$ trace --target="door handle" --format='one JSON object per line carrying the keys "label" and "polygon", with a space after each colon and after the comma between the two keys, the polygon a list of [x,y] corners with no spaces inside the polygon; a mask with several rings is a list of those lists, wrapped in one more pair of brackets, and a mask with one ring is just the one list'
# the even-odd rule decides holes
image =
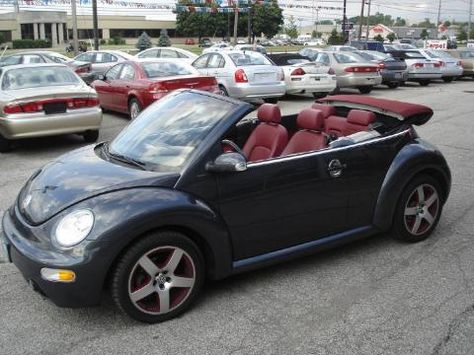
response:
{"label": "door handle", "polygon": [[330,176],[334,178],[340,177],[341,176],[343,171],[347,166],[346,164],[342,164],[338,159],[334,159],[329,162],[327,171],[328,171]]}

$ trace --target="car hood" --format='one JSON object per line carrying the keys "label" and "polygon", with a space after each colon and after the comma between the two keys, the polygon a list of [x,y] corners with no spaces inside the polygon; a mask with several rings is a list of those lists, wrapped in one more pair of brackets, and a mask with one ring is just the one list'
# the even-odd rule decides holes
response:
{"label": "car hood", "polygon": [[101,194],[127,188],[152,186],[173,187],[179,177],[178,173],[161,173],[139,170],[132,167],[117,164],[103,159],[95,152],[101,150],[101,144],[94,146],[88,146],[64,155],[49,163],[32,175],[20,194],[18,201],[18,206],[23,216],[33,225],[39,225],[63,210],[79,202]]}

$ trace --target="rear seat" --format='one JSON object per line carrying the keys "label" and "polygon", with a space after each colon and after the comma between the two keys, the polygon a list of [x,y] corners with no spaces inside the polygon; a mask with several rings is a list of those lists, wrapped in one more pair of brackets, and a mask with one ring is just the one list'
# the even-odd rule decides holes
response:
{"label": "rear seat", "polygon": [[345,126],[344,136],[350,135],[357,132],[364,131],[368,129],[370,124],[371,124],[375,121],[376,117],[373,112],[354,109],[352,109],[349,113],[347,117],[346,128]]}
{"label": "rear seat", "polygon": [[324,120],[325,118],[326,120],[329,116],[333,116],[336,114],[336,110],[334,106],[321,104],[319,103],[313,103],[311,107],[313,109],[319,110],[322,112]]}
{"label": "rear seat", "polygon": [[347,121],[346,118],[332,115],[328,117],[325,121],[325,133],[329,135],[334,136],[340,137],[345,135],[345,129]]}

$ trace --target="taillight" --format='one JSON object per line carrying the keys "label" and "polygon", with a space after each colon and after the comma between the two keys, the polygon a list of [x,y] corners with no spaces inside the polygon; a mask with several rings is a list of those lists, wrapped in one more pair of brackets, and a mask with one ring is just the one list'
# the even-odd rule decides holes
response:
{"label": "taillight", "polygon": [[3,112],[6,114],[12,114],[19,113],[23,112],[21,106],[17,104],[9,104],[11,105],[7,105],[3,108]]}
{"label": "taillight", "polygon": [[378,66],[380,70],[385,69],[386,65],[385,67],[385,63],[382,62],[378,64]]}
{"label": "taillight", "polygon": [[75,109],[83,108],[88,107],[92,107],[99,106],[99,100],[96,98],[73,98],[75,99],[68,100],[68,108]]}
{"label": "taillight", "polygon": [[329,68],[328,73],[328,74],[333,75],[335,75],[336,74],[334,69],[333,68]]}
{"label": "taillight", "polygon": [[457,64],[458,66],[462,66],[463,64],[463,62],[462,61],[458,61]]}
{"label": "taillight", "polygon": [[90,71],[90,67],[88,66],[81,66],[83,67],[79,67],[75,70],[76,74],[88,73]]}
{"label": "taillight", "polygon": [[424,63],[414,63],[412,66],[412,67],[417,68],[422,68],[424,67]]}
{"label": "taillight", "polygon": [[41,103],[37,102],[31,102],[29,103],[21,104],[21,109],[22,107],[23,112],[28,113],[32,113],[39,112],[43,110],[43,106]]}
{"label": "taillight", "polygon": [[243,69],[238,69],[235,73],[235,82],[238,83],[247,83],[248,81],[247,75]]}
{"label": "taillight", "polygon": [[442,66],[440,62],[436,62],[435,64],[434,62],[434,67],[437,68],[441,67]]}
{"label": "taillight", "polygon": [[301,68],[297,68],[293,70],[290,75],[298,76],[303,75],[305,75],[306,74],[304,70]]}

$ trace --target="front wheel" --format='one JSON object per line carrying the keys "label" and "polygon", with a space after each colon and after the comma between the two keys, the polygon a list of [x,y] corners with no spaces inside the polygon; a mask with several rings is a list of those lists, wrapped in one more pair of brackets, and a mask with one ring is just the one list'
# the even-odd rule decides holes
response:
{"label": "front wheel", "polygon": [[442,209],[442,198],[443,192],[438,181],[428,175],[421,175],[416,177],[407,185],[402,193],[396,208],[393,224],[392,233],[394,238],[408,242],[418,242],[428,238],[435,228],[439,220]]}
{"label": "front wheel", "polygon": [[11,140],[4,138],[0,133],[0,153],[5,153],[10,151],[12,147],[12,143]]}
{"label": "front wheel", "polygon": [[454,79],[454,77],[443,77],[442,80],[447,83],[449,83],[453,81]]}
{"label": "front wheel", "polygon": [[129,102],[129,115],[131,119],[132,120],[136,119],[140,113],[142,109],[142,108],[139,101],[136,98],[132,98]]}
{"label": "front wheel", "polygon": [[152,233],[140,240],[127,250],[117,265],[112,277],[111,294],[118,307],[134,319],[144,322],[151,323],[161,322],[172,318],[184,312],[194,301],[198,295],[204,281],[204,263],[202,255],[195,243],[181,233],[170,231],[161,231],[163,232]]}
{"label": "front wheel", "polygon": [[359,90],[361,94],[368,94],[372,91],[373,87],[371,86],[362,86],[357,89]]}
{"label": "front wheel", "polygon": [[430,84],[430,80],[420,80],[419,83],[421,86],[428,86]]}

